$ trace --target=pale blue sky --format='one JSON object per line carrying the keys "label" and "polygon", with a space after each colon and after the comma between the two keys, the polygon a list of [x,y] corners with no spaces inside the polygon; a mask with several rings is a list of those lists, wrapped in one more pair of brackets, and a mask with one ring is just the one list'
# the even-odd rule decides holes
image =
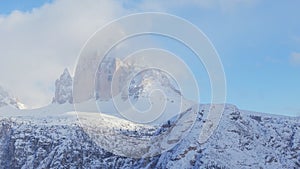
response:
{"label": "pale blue sky", "polygon": [[[300,9],[300,1],[293,0],[287,1],[256,0],[251,3],[225,3],[221,0],[211,4],[207,3],[200,4],[186,3],[182,0],[177,6],[176,3],[165,3],[146,1],[135,1],[123,3],[122,6],[132,11],[164,11],[186,19],[199,27],[208,37],[212,42],[217,50],[224,66],[227,80],[227,102],[234,104],[243,109],[276,114],[291,115],[300,115]],[[38,1],[34,0],[27,1],[15,0],[0,0],[0,15],[9,15],[13,10],[18,10],[30,12],[33,8],[37,8],[46,3],[51,3],[51,0],[42,0]],[[204,102],[207,96],[204,91]]]}
{"label": "pale blue sky", "polygon": [[43,5],[43,4],[52,2],[52,0],[25,0],[27,1],[21,0],[0,0],[0,13],[5,15],[9,14],[13,11],[15,10],[26,11],[30,11],[34,8],[37,8]]}

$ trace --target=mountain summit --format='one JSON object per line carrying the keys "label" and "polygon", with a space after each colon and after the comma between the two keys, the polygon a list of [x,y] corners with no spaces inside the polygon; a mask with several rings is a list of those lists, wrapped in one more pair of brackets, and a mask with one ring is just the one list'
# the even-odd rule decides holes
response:
{"label": "mountain summit", "polygon": [[73,102],[72,91],[72,85],[73,81],[71,76],[67,68],[66,68],[62,74],[59,79],[56,80],[55,85],[55,95],[53,99],[52,103],[64,104],[65,103],[71,103]]}
{"label": "mountain summit", "polygon": [[155,70],[148,70],[139,72],[131,81],[129,88],[129,96],[134,98],[132,99],[137,99],[141,96],[144,97],[148,97],[154,89],[155,90],[159,90],[164,91],[168,98],[170,97],[173,98],[180,97],[181,95],[180,91],[176,83],[171,77],[171,76],[164,72],[159,70],[153,69]]}

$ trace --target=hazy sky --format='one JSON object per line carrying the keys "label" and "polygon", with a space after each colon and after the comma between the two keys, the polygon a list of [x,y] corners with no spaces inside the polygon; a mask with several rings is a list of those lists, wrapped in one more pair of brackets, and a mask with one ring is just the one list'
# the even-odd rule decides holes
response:
{"label": "hazy sky", "polygon": [[242,0],[214,0],[210,1],[198,0],[185,1],[181,0],[176,1],[142,0],[129,1],[97,0],[89,0],[85,1],[75,0],[40,1],[32,0],[27,1],[15,0],[0,0],[0,85],[6,87],[23,102],[29,106],[37,107],[48,104],[52,99],[55,80],[66,66],[73,72],[79,52],[85,42],[95,31],[108,22],[119,17],[130,13],[147,11],[166,12],[182,17],[196,25],[205,33],[212,42],[217,50],[223,63],[227,80],[227,102],[234,104],[243,109],[288,115],[300,115],[300,9],[299,11],[300,1]]}

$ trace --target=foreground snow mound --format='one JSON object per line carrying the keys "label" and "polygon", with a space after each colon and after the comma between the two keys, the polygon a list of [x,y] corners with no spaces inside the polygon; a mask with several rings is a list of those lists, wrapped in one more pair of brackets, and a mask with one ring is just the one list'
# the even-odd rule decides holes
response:
{"label": "foreground snow mound", "polygon": [[[67,112],[53,113],[57,111],[62,111],[65,107],[56,108],[54,104],[52,106],[36,110],[35,111],[45,112],[43,118],[43,113],[37,116],[37,112],[30,113],[30,111],[19,113],[13,111],[21,111],[14,109],[0,109],[0,168],[198,168],[268,168],[272,169],[287,168],[300,168],[300,119],[280,116],[275,116],[239,110],[235,106],[227,105],[217,130],[213,134],[205,143],[199,144],[199,134],[204,124],[208,122],[205,120],[210,106],[201,104],[199,112],[188,111],[187,113],[197,113],[196,121],[189,133],[171,149],[153,157],[137,159],[119,156],[112,153],[96,142],[94,137],[87,134],[78,121],[76,121],[77,114],[74,112]],[[110,131],[117,131],[125,136],[138,140],[141,138],[147,138],[167,131],[176,128],[176,121],[168,122],[161,126],[153,127],[134,123],[113,116],[103,115],[102,117],[107,125],[96,123],[96,120],[90,120],[90,124],[96,129],[95,136],[111,139],[115,136],[109,134]],[[174,132],[170,136],[152,143],[154,144],[147,150],[151,151],[158,150],[166,144],[170,143],[170,138],[175,138],[180,132]],[[113,145],[116,150],[121,149],[124,144],[116,137],[114,142],[107,142],[108,146]],[[100,133],[96,130],[106,131],[106,133]],[[89,120],[90,115],[85,119]],[[180,118],[185,118],[188,116],[183,116]],[[136,141],[130,143],[134,145]]]}

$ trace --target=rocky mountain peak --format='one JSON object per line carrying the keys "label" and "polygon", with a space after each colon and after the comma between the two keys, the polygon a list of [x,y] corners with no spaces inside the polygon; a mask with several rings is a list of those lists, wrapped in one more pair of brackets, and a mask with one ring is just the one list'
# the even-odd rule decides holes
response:
{"label": "rocky mountain peak", "polygon": [[66,68],[62,74],[61,74],[60,78],[56,80],[55,85],[55,95],[53,99],[52,103],[64,104],[65,103],[71,103],[73,102],[72,91],[72,85],[73,81],[71,76],[67,68]]}
{"label": "rocky mountain peak", "polygon": [[148,97],[154,89],[155,90],[159,90],[164,91],[167,97],[173,97],[171,98],[180,97],[181,95],[179,88],[176,83],[171,77],[171,76],[164,72],[156,69],[150,70],[152,69],[148,70],[147,70],[139,72],[131,81],[129,88],[129,95],[136,99],[140,97]]}

